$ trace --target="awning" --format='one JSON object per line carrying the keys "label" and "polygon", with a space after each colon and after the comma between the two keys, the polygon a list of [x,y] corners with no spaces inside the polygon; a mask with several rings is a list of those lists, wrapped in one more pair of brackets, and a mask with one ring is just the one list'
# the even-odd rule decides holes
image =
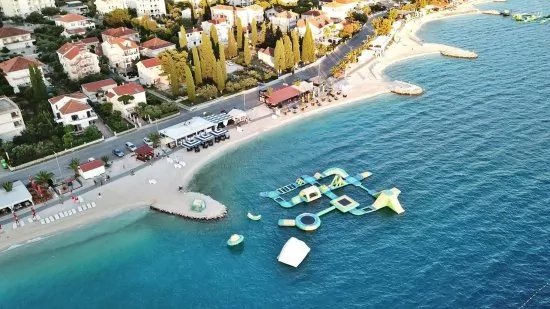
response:
{"label": "awning", "polygon": [[238,122],[246,120],[248,117],[247,113],[239,109],[233,109],[227,114],[236,122]]}
{"label": "awning", "polygon": [[197,139],[198,139],[203,142],[206,142],[210,140],[214,139],[214,135],[213,135],[209,133],[205,134],[201,134],[197,135]]}
{"label": "awning", "polygon": [[191,148],[195,147],[201,144],[201,142],[197,140],[193,139],[194,140],[187,140],[181,143],[184,147]]}
{"label": "awning", "polygon": [[203,118],[212,123],[219,124],[221,123],[222,124],[225,126],[227,126],[229,120],[233,118],[229,115],[225,113],[221,113],[219,114],[215,114],[204,117]]}
{"label": "awning", "polygon": [[223,129],[219,130],[214,130],[210,133],[216,137],[224,136],[228,131],[226,129]]}

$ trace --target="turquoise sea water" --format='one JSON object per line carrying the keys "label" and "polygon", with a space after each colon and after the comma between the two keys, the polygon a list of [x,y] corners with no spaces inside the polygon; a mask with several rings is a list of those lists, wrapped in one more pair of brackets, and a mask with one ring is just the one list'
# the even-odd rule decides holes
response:
{"label": "turquoise sea water", "polygon": [[[549,255],[550,155],[550,72],[550,25],[521,24],[496,16],[470,16],[430,23],[420,33],[421,38],[475,50],[481,56],[475,61],[430,57],[402,63],[387,70],[390,77],[420,84],[428,91],[420,97],[383,96],[326,113],[265,135],[210,164],[195,178],[191,186],[229,205],[229,217],[224,221],[209,224],[189,222],[141,209],[98,224],[0,255],[0,308],[406,308],[425,307],[448,308],[518,308],[550,279]],[[326,200],[286,211],[269,199],[261,198],[258,193],[286,184],[303,174],[310,174],[336,165],[353,173],[373,171],[367,187],[381,189],[395,186],[403,190],[400,199],[407,212],[400,216],[384,210],[360,217],[335,213],[325,216],[320,230],[310,233],[275,226],[278,218],[291,218],[305,210],[317,212],[328,204]],[[290,236],[301,238],[313,249],[300,268],[293,269],[276,262],[276,255]],[[540,1],[511,1],[506,4],[491,4],[486,7],[524,9],[543,2],[542,12],[550,14],[550,4]],[[550,308],[550,287],[544,288],[529,302],[527,308]],[[234,232],[246,235],[243,250],[228,250],[224,242]],[[250,210],[264,215],[260,222],[249,221],[245,215]]]}

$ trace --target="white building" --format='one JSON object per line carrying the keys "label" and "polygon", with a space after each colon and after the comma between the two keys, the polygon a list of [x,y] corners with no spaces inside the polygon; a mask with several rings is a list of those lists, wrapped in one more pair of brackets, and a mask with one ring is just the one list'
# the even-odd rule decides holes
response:
{"label": "white building", "polygon": [[20,181],[18,180],[13,182],[12,191],[8,192],[4,190],[0,190],[0,209],[8,208],[13,211],[15,206],[24,205],[34,205],[32,196],[25,185]]}
{"label": "white building", "polygon": [[94,102],[103,101],[108,90],[113,88],[117,86],[117,83],[113,79],[109,78],[109,79],[102,80],[84,84],[81,85],[81,90],[90,100]]}
{"label": "white building", "polygon": [[255,19],[257,24],[258,24],[264,21],[264,11],[262,7],[258,5],[254,4],[246,7],[235,7],[235,19],[239,18],[243,27],[245,27],[252,23],[252,20]]}
{"label": "white building", "polygon": [[145,15],[158,17],[166,14],[166,6],[164,0],[96,0],[95,3],[98,14],[105,14],[110,12],[117,8],[122,9],[126,9],[131,8],[136,10],[138,17],[145,16]]}
{"label": "white building", "polygon": [[[200,46],[202,38],[202,29],[198,28],[194,28],[189,31],[186,31],[187,43],[187,47],[190,51],[193,47],[197,47]],[[181,37],[182,33],[182,31],[178,32],[178,37]]]}
{"label": "white building", "polygon": [[78,170],[78,174],[83,178],[87,180],[88,179],[92,179],[101,175],[105,173],[105,166],[103,161],[95,159],[79,165]]}
{"label": "white building", "polygon": [[62,33],[65,37],[69,37],[72,35],[81,35],[85,34],[87,29],[95,28],[95,24],[89,19],[83,16],[75,14],[68,14],[64,15],[61,15],[55,18],[55,24],[64,28],[66,30]]}
{"label": "white building", "polygon": [[0,29],[0,49],[5,47],[9,49],[10,51],[19,49],[23,49],[28,47],[32,47],[35,40],[31,37],[32,32],[25,30],[17,28],[11,27],[4,27]]}
{"label": "white building", "polygon": [[158,38],[154,38],[152,39],[142,43],[141,46],[141,54],[144,56],[151,57],[155,57],[159,55],[163,51],[176,49],[176,45],[174,43],[170,42]]}
{"label": "white building", "polygon": [[80,15],[88,13],[88,6],[82,3],[82,1],[67,1],[65,6],[61,7],[61,9],[69,13],[76,14],[80,14]]}
{"label": "white building", "polygon": [[75,126],[75,131],[78,132],[83,130],[89,126],[94,124],[98,118],[92,108],[87,102],[87,96],[80,92],[74,92],[76,93],[62,95],[49,99],[54,116],[54,120],[58,123],[62,123],[64,126],[71,125]]}
{"label": "white building", "polygon": [[359,2],[358,0],[335,0],[335,1],[322,5],[322,10],[327,16],[331,18],[335,18],[343,20],[347,17],[348,13],[352,12],[358,6]]}
{"label": "white building", "polygon": [[218,35],[219,42],[225,45],[228,45],[228,41],[229,39],[228,37],[229,29],[231,29],[231,25],[223,18],[218,18],[206,21],[205,21],[201,23],[202,28],[207,35],[210,36],[210,31],[212,26],[214,26]]}
{"label": "white building", "polygon": [[111,68],[115,68],[119,71],[124,71],[132,67],[132,61],[140,59],[139,47],[134,41],[118,38],[111,38],[106,41],[104,41],[101,45],[103,53],[109,60],[109,65]]}
{"label": "white building", "polygon": [[60,47],[57,51],[58,58],[63,68],[63,69],[71,80],[78,80],[88,75],[95,74],[100,72],[99,60],[99,56],[89,51],[89,46],[82,42],[76,42],[74,43],[66,43]]}
{"label": "white building", "polygon": [[[129,83],[109,89],[106,95],[108,102],[113,103],[113,109],[121,112],[123,116],[127,117],[131,117],[135,109],[139,103],[147,103],[146,98],[146,94],[144,88],[140,85],[133,83]],[[118,99],[126,95],[132,97],[126,105],[124,102]]]}
{"label": "white building", "polygon": [[12,100],[5,96],[0,97],[0,138],[4,141],[11,141],[15,135],[19,135],[25,128],[24,120],[23,120],[21,112],[19,108]]}
{"label": "white building", "polygon": [[271,24],[279,28],[283,33],[288,31],[296,27],[297,22],[298,18],[298,14],[291,11],[284,11],[277,13],[271,17],[270,18]]}
{"label": "white building", "polygon": [[118,38],[130,40],[136,42],[140,42],[140,37],[138,32],[132,29],[131,29],[124,27],[121,27],[117,28],[113,28],[107,29],[101,33],[102,41],[106,41],[111,38]]}
{"label": "white building", "polygon": [[257,55],[259,60],[270,66],[270,67],[274,67],[274,49],[270,47],[263,49],[259,49]]}
{"label": "white building", "polygon": [[235,6],[241,6],[239,7],[249,6],[253,4],[254,4],[254,0],[228,0],[227,3],[228,5]]}
{"label": "white building", "polygon": [[4,73],[5,77],[8,82],[13,88],[15,93],[17,93],[20,91],[19,87],[25,87],[30,85],[30,80],[29,65],[36,65],[43,74],[42,68],[43,64],[37,60],[19,56],[0,63],[0,70]]}
{"label": "white building", "polygon": [[47,7],[56,7],[54,0],[0,0],[0,6],[3,10],[4,16],[8,17],[15,16],[26,16],[32,12],[36,11],[40,12],[41,9]]}
{"label": "white building", "polygon": [[167,77],[162,69],[159,59],[155,58],[150,58],[152,59],[143,60],[137,63],[137,68],[139,76],[139,81],[141,85],[152,86],[157,87],[161,89],[167,89],[169,85],[169,82]]}
{"label": "white building", "polygon": [[210,8],[211,10],[211,15],[212,19],[224,18],[227,22],[228,23],[232,26],[235,24],[235,18],[234,7],[225,5],[215,5]]}
{"label": "white building", "polygon": [[334,25],[332,21],[327,17],[323,15],[314,18],[302,19],[298,20],[297,24],[297,28],[300,35],[302,38],[305,34],[306,30],[306,25],[309,25],[311,31],[315,42],[325,42],[327,32],[331,37],[333,31]]}

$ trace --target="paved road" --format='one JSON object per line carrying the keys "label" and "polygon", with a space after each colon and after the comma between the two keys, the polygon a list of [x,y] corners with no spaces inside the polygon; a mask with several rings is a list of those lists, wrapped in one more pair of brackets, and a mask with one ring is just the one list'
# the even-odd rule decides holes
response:
{"label": "paved road", "polygon": [[[116,157],[112,155],[112,149],[119,148],[125,150],[124,143],[129,141],[138,146],[143,144],[142,139],[149,134],[157,131],[157,126],[153,125],[149,125],[130,133],[125,134],[121,136],[112,137],[99,144],[92,146],[70,153],[58,157],[59,167],[57,161],[54,159],[20,170],[5,174],[0,177],[0,182],[20,180],[25,180],[41,171],[46,171],[53,172],[58,179],[69,176],[73,173],[68,167],[70,160],[77,157],[82,163],[91,157],[98,159],[103,156],[108,155],[111,159],[116,161]],[[350,40],[340,46],[323,60],[320,65],[305,69],[277,83],[272,86],[278,86],[284,83],[290,84],[296,79],[308,79],[318,75],[318,73],[325,77],[330,76],[330,70],[343,56],[353,49],[359,47],[369,34],[373,33],[371,25],[369,20],[366,26]],[[182,110],[180,115],[158,124],[158,129],[161,130],[165,128],[190,119],[195,116],[200,116],[204,113],[218,113],[222,110],[229,110],[233,108],[248,109],[259,105],[258,93],[254,91],[246,94],[246,107],[242,95],[224,99],[194,111],[186,111]],[[370,18],[375,18],[384,15],[386,12],[379,12]]]}

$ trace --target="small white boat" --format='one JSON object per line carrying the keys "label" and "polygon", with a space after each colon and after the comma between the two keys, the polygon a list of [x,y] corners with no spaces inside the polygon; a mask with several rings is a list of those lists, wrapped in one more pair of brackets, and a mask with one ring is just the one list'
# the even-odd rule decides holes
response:
{"label": "small white boat", "polygon": [[249,212],[248,211],[247,216],[250,220],[256,221],[260,220],[262,216],[260,215],[255,215]]}

